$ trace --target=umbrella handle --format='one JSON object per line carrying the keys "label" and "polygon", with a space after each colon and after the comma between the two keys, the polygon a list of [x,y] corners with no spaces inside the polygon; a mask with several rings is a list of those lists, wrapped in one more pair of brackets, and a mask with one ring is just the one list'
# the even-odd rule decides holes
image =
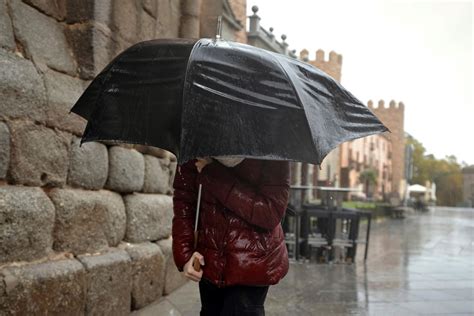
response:
{"label": "umbrella handle", "polygon": [[[198,258],[194,258],[193,262],[193,266],[194,270],[198,272],[201,271],[201,266]],[[198,231],[194,231],[194,249],[198,248],[197,247],[198,239]]]}
{"label": "umbrella handle", "polygon": [[201,266],[198,258],[194,258],[193,265],[193,267],[195,271],[200,272],[201,270]]}

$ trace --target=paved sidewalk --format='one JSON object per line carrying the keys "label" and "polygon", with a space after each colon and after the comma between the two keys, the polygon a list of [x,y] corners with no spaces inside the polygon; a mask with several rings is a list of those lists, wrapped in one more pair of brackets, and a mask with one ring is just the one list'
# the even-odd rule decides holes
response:
{"label": "paved sidewalk", "polygon": [[[357,263],[350,265],[335,264],[331,265],[308,263],[292,263],[288,275],[277,285],[270,288],[266,304],[267,315],[384,315],[432,315],[436,314],[455,315],[474,315],[474,209],[436,208],[428,212],[413,214],[402,220],[388,218],[373,223],[368,261],[365,265],[362,260],[364,247],[359,247]],[[141,311],[136,315],[199,315],[200,305],[197,284],[189,282],[178,291]]]}

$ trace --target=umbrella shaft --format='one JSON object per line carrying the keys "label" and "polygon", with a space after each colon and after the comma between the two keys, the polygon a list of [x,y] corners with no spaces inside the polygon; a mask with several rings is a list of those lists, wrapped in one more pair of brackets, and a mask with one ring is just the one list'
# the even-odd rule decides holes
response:
{"label": "umbrella shaft", "polygon": [[200,209],[201,194],[202,188],[202,184],[199,184],[199,187],[197,201],[196,215],[195,220],[195,224],[194,231],[197,232],[198,228],[199,213]]}

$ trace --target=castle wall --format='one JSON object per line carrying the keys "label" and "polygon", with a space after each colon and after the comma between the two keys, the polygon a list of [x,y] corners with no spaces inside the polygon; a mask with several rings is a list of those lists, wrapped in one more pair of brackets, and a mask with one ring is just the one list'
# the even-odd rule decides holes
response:
{"label": "castle wall", "polygon": [[62,315],[94,314],[127,315],[133,310],[141,308],[171,292],[185,281],[174,265],[171,253],[172,186],[176,165],[175,157],[164,151],[149,147],[128,145],[116,146],[94,142],[78,145],[86,122],[76,114],[68,112],[94,76],[119,52],[139,41],[162,37],[199,37],[198,12],[192,6],[194,1],[125,0],[73,1],[0,0],[0,287],[0,310],[19,315],[55,314]]}

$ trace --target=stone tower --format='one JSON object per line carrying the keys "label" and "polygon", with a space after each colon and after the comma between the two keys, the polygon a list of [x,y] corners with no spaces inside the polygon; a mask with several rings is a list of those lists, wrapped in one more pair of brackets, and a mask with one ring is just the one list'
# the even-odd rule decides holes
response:
{"label": "stone tower", "polygon": [[404,105],[401,101],[397,104],[394,100],[390,101],[389,106],[386,108],[384,101],[381,99],[375,107],[372,100],[368,101],[368,106],[371,111],[390,129],[391,133],[386,133],[387,138],[392,142],[392,168],[393,172],[392,177],[392,192],[398,193],[398,197],[403,196],[404,184],[405,183],[404,174],[405,147],[404,130]]}

